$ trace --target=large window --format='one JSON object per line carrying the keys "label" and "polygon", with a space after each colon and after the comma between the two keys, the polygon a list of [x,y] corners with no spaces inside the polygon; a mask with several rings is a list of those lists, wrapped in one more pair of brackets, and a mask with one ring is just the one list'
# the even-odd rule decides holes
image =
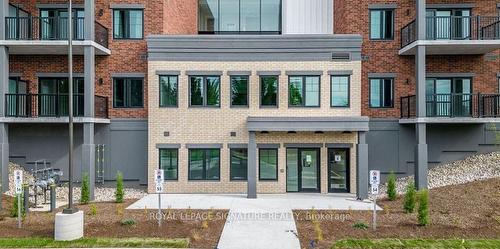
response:
{"label": "large window", "polygon": [[278,149],[266,149],[263,148],[259,149],[259,180],[278,180]]}
{"label": "large window", "polygon": [[190,106],[211,107],[220,107],[220,76],[190,76]]}
{"label": "large window", "polygon": [[177,107],[178,103],[178,77],[176,76],[160,76],[160,107]]}
{"label": "large window", "polygon": [[386,9],[382,10],[370,10],[370,39],[375,40],[390,40],[394,39],[394,10],[390,9]]}
{"label": "large window", "polygon": [[236,149],[236,148],[230,150],[230,180],[247,180],[247,161],[248,157],[246,148],[240,148]]}
{"label": "large window", "polygon": [[320,107],[320,76],[289,76],[289,106],[300,107]]}
{"label": "large window", "polygon": [[113,39],[143,39],[143,10],[137,9],[113,9]]}
{"label": "large window", "polygon": [[143,78],[113,78],[113,108],[139,108],[143,107]]}
{"label": "large window", "polygon": [[260,81],[260,97],[261,101],[260,102],[262,107],[277,107],[278,105],[278,76],[261,76]]}
{"label": "large window", "polygon": [[220,149],[189,149],[189,173],[188,180],[219,180],[220,176]]}
{"label": "large window", "polygon": [[199,8],[198,19],[199,33],[217,34],[218,33],[227,33],[231,34],[238,33],[281,34],[281,0],[199,0]]}
{"label": "large window", "polygon": [[230,83],[231,81],[231,106],[248,106],[248,76],[231,76]]}
{"label": "large window", "polygon": [[160,163],[159,168],[163,170],[164,170],[164,179],[167,180],[177,180],[178,178],[178,149],[161,149],[160,148],[159,153],[160,158],[159,159]]}
{"label": "large window", "polygon": [[350,101],[350,89],[349,91],[350,83],[350,77],[348,76],[331,76],[331,107],[349,107]]}
{"label": "large window", "polygon": [[394,80],[391,78],[371,78],[370,81],[370,108],[392,108],[394,104],[393,84]]}

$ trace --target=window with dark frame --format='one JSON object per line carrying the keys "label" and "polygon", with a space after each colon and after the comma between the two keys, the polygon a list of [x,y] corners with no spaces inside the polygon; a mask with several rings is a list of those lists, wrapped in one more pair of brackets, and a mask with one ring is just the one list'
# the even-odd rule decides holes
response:
{"label": "window with dark frame", "polygon": [[320,107],[320,76],[289,76],[289,106],[296,107]]}
{"label": "window with dark frame", "polygon": [[260,105],[263,107],[278,107],[278,100],[279,76],[261,76],[260,79]]}
{"label": "window with dark frame", "polygon": [[113,78],[113,108],[143,108],[143,78]]}
{"label": "window with dark frame", "polygon": [[164,179],[167,180],[178,180],[178,149],[159,149],[159,168],[163,170],[164,170]]}
{"label": "window with dark frame", "polygon": [[178,105],[178,76],[160,76],[160,81],[159,79],[160,87],[160,107],[177,107]]}
{"label": "window with dark frame", "polygon": [[113,9],[113,39],[143,39],[144,23],[144,17],[142,9]]}
{"label": "window with dark frame", "polygon": [[240,34],[244,33],[251,34],[281,34],[282,5],[281,0],[199,0],[198,7],[198,32],[201,34]]}
{"label": "window with dark frame", "polygon": [[230,180],[235,181],[243,180],[247,180],[247,172],[248,158],[247,149],[245,148],[234,148],[230,149]]}
{"label": "window with dark frame", "polygon": [[278,180],[278,149],[274,148],[271,149],[267,148],[263,148],[259,149],[259,180],[266,181],[273,181]]}
{"label": "window with dark frame", "polygon": [[220,107],[220,76],[189,76],[190,84],[190,106],[195,107]]}
{"label": "window with dark frame", "polygon": [[189,149],[189,155],[188,170],[189,172],[188,176],[188,180],[199,180],[216,181],[220,179],[220,149]]}
{"label": "window with dark frame", "polygon": [[247,76],[232,76],[230,77],[231,87],[231,106],[235,106],[236,107],[240,106],[247,107],[248,105],[248,95],[249,83],[248,85],[249,77]]}
{"label": "window with dark frame", "polygon": [[370,78],[370,108],[394,108],[394,78]]}
{"label": "window with dark frame", "polygon": [[370,40],[394,40],[394,9],[374,9],[370,11]]}
{"label": "window with dark frame", "polygon": [[340,76],[342,75],[337,75],[333,76],[332,74],[331,79],[331,107],[349,107],[350,103],[350,76],[346,75]]}

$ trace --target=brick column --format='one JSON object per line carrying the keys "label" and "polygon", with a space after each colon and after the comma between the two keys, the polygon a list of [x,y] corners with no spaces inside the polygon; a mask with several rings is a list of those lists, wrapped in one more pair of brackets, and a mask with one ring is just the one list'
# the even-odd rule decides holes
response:
{"label": "brick column", "polygon": [[[415,126],[416,138],[415,158],[414,162],[415,166],[415,184],[418,189],[422,189],[427,188],[428,157],[426,137],[426,124],[418,121],[421,118],[427,117],[426,116],[426,49],[425,45],[418,45],[415,57],[416,69],[416,94],[417,122]],[[426,4],[425,0],[417,0],[416,3],[417,15],[416,19],[417,29],[417,40],[426,40]]]}

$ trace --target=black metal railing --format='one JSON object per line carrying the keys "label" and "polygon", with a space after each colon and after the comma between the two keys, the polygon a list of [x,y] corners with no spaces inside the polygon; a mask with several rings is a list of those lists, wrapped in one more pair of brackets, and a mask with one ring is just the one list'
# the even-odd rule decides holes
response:
{"label": "black metal railing", "polygon": [[[500,17],[494,16],[430,16],[426,18],[426,40],[493,40],[500,39]],[[401,29],[401,47],[404,47],[417,40],[417,34],[416,21],[414,20]]]}
{"label": "black metal railing", "polygon": [[[7,40],[68,40],[68,17],[36,17],[30,16],[28,17],[6,17],[5,30]],[[105,47],[108,47],[108,29],[99,23],[95,21],[95,37],[94,41]],[[84,40],[85,36],[84,23],[84,17],[73,17],[73,40]]]}
{"label": "black metal railing", "polygon": [[[6,116],[11,117],[27,117],[31,118],[44,117],[64,117],[69,115],[69,94],[6,94],[5,104],[6,112]],[[106,118],[108,117],[107,106],[108,106],[107,97],[97,96],[95,98],[95,117]],[[75,117],[80,117],[84,116],[84,94],[73,94],[73,112]]]}
{"label": "black metal railing", "polygon": [[[426,95],[426,117],[470,117],[474,118],[495,117],[500,117],[500,94],[482,94],[479,93],[475,94],[430,94]],[[400,105],[401,118],[411,118],[416,117],[416,95],[401,97],[401,107]]]}

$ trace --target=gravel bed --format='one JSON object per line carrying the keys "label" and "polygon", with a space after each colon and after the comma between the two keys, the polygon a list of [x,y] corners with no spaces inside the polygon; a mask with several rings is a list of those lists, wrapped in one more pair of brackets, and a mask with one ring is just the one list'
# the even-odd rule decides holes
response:
{"label": "gravel bed", "polygon": [[[15,196],[14,175],[14,170],[23,170],[23,182],[29,184],[33,184],[34,178],[29,172],[24,170],[21,166],[11,163],[9,165],[9,191],[5,193],[10,196]],[[110,187],[104,187],[96,186],[95,191],[95,201],[101,202],[108,201],[114,201],[116,188]],[[125,195],[124,199],[138,199],[143,197],[147,194],[146,189],[132,188],[124,188]],[[68,193],[68,189],[67,184],[64,185],[56,189],[56,198],[63,201],[67,200]],[[77,202],[79,201],[81,194],[81,187],[73,187],[73,199]],[[30,201],[34,202],[34,197],[30,197]]]}
{"label": "gravel bed", "polygon": [[[431,189],[445,186],[462,184],[487,179],[500,177],[500,152],[494,152],[486,154],[477,154],[458,161],[451,162],[439,165],[429,170],[428,179],[428,187]],[[414,181],[414,176],[407,176],[409,177],[398,178],[396,182],[396,186],[398,194],[403,194],[405,188],[410,182]],[[385,196],[387,185],[383,184],[379,189],[381,198]]]}

